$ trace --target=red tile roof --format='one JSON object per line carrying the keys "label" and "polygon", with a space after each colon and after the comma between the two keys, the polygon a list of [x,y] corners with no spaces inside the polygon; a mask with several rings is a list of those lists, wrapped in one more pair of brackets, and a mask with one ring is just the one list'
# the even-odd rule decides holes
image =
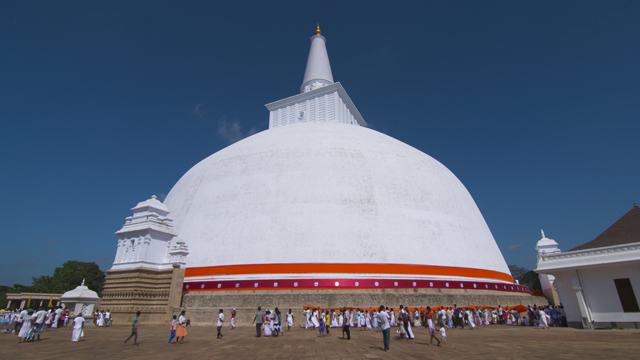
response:
{"label": "red tile roof", "polygon": [[605,247],[640,242],[640,208],[635,204],[635,206],[600,235],[593,240],[575,248],[568,251],[578,250],[582,250]]}

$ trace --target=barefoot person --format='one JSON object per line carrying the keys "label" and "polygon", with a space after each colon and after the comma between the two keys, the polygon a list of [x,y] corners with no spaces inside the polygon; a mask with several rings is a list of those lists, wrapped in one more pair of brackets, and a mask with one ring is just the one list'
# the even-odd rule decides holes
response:
{"label": "barefoot person", "polygon": [[234,330],[236,326],[235,324],[236,310],[234,307],[232,310],[230,323],[231,327],[231,330]]}
{"label": "barefoot person", "polygon": [[78,342],[81,337],[82,338],[85,319],[82,317],[82,313],[81,313],[74,319],[73,324],[73,328],[71,341],[74,342]]}
{"label": "barefoot person", "polygon": [[188,334],[186,330],[186,320],[184,316],[185,315],[185,311],[183,310],[180,315],[178,319],[178,327],[176,331],[176,343],[183,344],[184,342],[184,337]]}
{"label": "barefoot person", "polygon": [[433,341],[434,339],[438,342],[438,346],[440,346],[440,341],[436,336],[436,330],[435,325],[433,321],[433,313],[430,307],[428,306],[427,305],[425,319],[426,317],[430,338],[430,344],[428,345],[433,345]]}
{"label": "barefoot person", "polygon": [[446,332],[445,326],[442,326],[441,328],[440,326],[441,340],[444,347],[447,347]]}
{"label": "barefoot person", "polygon": [[171,342],[176,335],[177,325],[177,316],[173,314],[173,318],[170,327],[170,338],[168,342],[170,345],[171,343]]}
{"label": "barefoot person", "polygon": [[346,306],[343,309],[344,315],[344,319],[343,332],[343,336],[342,338],[343,340],[346,332],[347,338],[347,340],[350,340],[350,332],[351,322],[353,318],[353,316],[350,310],[348,310]]}
{"label": "barefoot person", "polygon": [[224,318],[223,309],[220,309],[219,312],[217,326],[217,339],[219,339],[223,337],[221,330],[222,327],[224,322]]}
{"label": "barefoot person", "polygon": [[378,321],[383,335],[383,343],[385,351],[389,351],[390,331],[390,323],[389,314],[385,312],[385,306],[381,305],[377,314]]}
{"label": "barefoot person", "polygon": [[138,326],[138,317],[140,316],[141,312],[137,310],[136,315],[133,320],[132,327],[132,332],[130,336],[124,341],[124,345],[132,338],[130,337],[134,337],[134,345],[138,345],[137,340],[138,334],[137,330]]}
{"label": "barefoot person", "polygon": [[287,323],[288,329],[286,330],[290,331],[290,328],[293,326],[294,316],[291,309],[289,309],[289,312],[287,314]]}

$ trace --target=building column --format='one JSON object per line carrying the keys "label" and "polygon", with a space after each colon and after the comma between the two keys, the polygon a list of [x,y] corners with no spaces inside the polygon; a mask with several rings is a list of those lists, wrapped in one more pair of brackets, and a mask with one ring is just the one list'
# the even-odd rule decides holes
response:
{"label": "building column", "polygon": [[588,329],[592,329],[592,319],[590,314],[590,310],[583,292],[583,290],[579,276],[578,271],[572,271],[572,288],[574,289],[579,307],[583,326],[583,328]]}
{"label": "building column", "polygon": [[179,308],[181,306],[182,292],[183,283],[184,279],[185,269],[180,267],[177,263],[172,266],[172,277],[169,295],[167,311],[165,317],[165,321],[171,321],[172,314],[175,308]]}
{"label": "building column", "polygon": [[10,309],[12,301],[11,299],[7,301],[9,302],[8,303],[6,308],[7,310]]}
{"label": "building column", "polygon": [[26,300],[22,300],[19,308],[21,310],[23,310],[26,303]]}

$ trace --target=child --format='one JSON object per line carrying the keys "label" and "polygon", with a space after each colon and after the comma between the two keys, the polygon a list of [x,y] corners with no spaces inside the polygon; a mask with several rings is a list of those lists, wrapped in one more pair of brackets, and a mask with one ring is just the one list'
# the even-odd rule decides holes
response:
{"label": "child", "polygon": [[446,332],[446,330],[444,326],[441,326],[439,330],[440,330],[441,336],[441,341],[444,347],[447,347]]}
{"label": "child", "polygon": [[320,333],[319,337],[324,337],[325,327],[325,322],[324,317],[323,315],[320,319],[319,333]]}
{"label": "child", "polygon": [[168,343],[171,344],[171,342],[175,336],[176,335],[177,325],[177,316],[175,315],[173,315],[173,319],[170,326],[170,338]]}

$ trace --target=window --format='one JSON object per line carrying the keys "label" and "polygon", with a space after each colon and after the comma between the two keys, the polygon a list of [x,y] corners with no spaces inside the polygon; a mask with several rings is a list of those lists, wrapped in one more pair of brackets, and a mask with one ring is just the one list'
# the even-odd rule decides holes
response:
{"label": "window", "polygon": [[640,312],[640,309],[636,298],[629,277],[624,279],[614,279],[617,290],[624,312]]}

